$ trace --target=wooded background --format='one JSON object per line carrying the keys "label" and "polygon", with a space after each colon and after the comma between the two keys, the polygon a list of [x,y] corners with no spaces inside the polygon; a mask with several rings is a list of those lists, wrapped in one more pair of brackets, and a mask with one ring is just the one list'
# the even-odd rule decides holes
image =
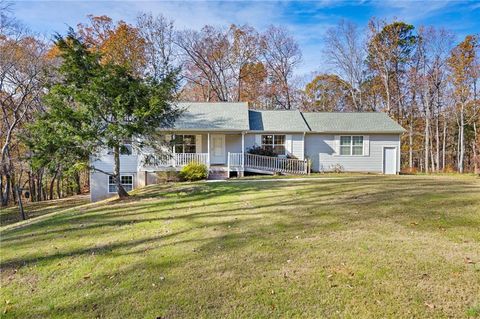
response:
{"label": "wooded background", "polygon": [[[327,71],[301,76],[297,72],[302,59],[301,50],[295,38],[282,26],[272,26],[260,31],[248,25],[205,26],[200,30],[178,30],[168,17],[141,13],[133,24],[113,20],[106,16],[88,16],[90,22],[76,25],[75,29],[92,51],[99,52],[105,61],[128,67],[134,76],[159,78],[176,70],[181,84],[177,94],[178,101],[248,101],[251,108],[268,109],[297,109],[314,112],[365,112],[378,111],[387,113],[407,130],[402,139],[402,172],[478,172],[480,163],[479,150],[480,102],[478,96],[480,65],[478,35],[473,34],[460,39],[451,31],[428,26],[414,26],[399,20],[387,21],[372,18],[367,26],[358,26],[348,21],[342,21],[325,33],[323,52],[318,52],[318,68]],[[26,128],[47,108],[41,99],[60,76],[56,70],[61,61],[52,40],[34,33],[14,17],[13,7],[0,1],[0,100],[2,111],[0,126],[1,165],[0,200],[3,207],[16,201],[15,187],[29,188],[32,201],[58,198],[88,190],[88,172],[84,168],[88,158],[64,154],[40,163],[32,158],[32,146],[27,143],[29,134],[36,134]]]}

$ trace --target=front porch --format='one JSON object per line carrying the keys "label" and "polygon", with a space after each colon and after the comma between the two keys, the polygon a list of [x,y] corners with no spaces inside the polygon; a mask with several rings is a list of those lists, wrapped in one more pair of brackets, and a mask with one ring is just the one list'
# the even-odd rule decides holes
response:
{"label": "front porch", "polygon": [[181,133],[176,133],[172,138],[173,145],[171,154],[160,161],[154,167],[139,169],[145,171],[161,171],[169,169],[180,170],[189,163],[194,162],[200,163],[206,165],[209,171],[209,178],[229,178],[232,172],[236,173],[236,176],[243,176],[245,172],[249,172],[263,174],[307,174],[309,170],[307,161],[303,159],[295,159],[289,158],[285,155],[281,155],[274,157],[258,155],[247,153],[248,150],[247,143],[249,146],[258,145],[255,140],[255,135],[248,135],[243,132],[221,132],[197,134],[183,132]]}
{"label": "front porch", "polygon": [[244,172],[248,172],[264,174],[273,174],[277,173],[286,174],[300,175],[308,173],[308,164],[307,160],[302,160],[279,157],[274,157],[264,156],[246,153],[235,153],[227,152],[227,164],[213,164],[209,162],[210,153],[174,153],[169,163],[165,163],[164,167],[171,167],[179,170],[189,163],[194,162],[200,163],[206,165],[211,173],[225,172],[227,173],[236,172],[238,176],[243,176]]}

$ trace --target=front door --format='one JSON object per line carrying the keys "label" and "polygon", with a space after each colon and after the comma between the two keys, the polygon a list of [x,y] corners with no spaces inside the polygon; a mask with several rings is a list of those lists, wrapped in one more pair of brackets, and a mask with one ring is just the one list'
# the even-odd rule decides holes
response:
{"label": "front door", "polygon": [[224,164],[226,163],[225,142],[225,135],[211,135],[210,157],[210,160],[211,164]]}
{"label": "front door", "polygon": [[396,158],[397,160],[396,152],[396,148],[392,147],[386,147],[384,148],[383,163],[383,170],[384,174],[396,174]]}

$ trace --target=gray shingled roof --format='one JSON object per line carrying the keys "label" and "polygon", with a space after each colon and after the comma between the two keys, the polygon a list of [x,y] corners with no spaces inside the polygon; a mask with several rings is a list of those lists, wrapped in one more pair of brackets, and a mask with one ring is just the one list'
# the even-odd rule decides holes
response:
{"label": "gray shingled roof", "polygon": [[174,130],[211,131],[254,131],[277,132],[300,132],[351,133],[401,133],[406,131],[385,113],[355,113],[333,112],[303,113],[297,111],[269,110],[249,110],[247,103],[214,102],[216,103],[188,102],[190,103],[178,103],[178,107],[185,110],[181,117],[174,124]]}
{"label": "gray shingled roof", "polygon": [[317,113],[302,113],[312,132],[341,133],[401,133],[405,131],[398,123],[393,120],[385,113],[378,112],[364,113],[325,112],[321,112]]}
{"label": "gray shingled roof", "polygon": [[268,110],[249,110],[249,116],[250,130],[253,131],[284,132],[303,132],[310,131],[308,127],[299,111]]}
{"label": "gray shingled roof", "polygon": [[178,107],[185,110],[183,114],[177,119],[174,125],[174,129],[179,130],[196,130],[241,131],[245,131],[249,130],[248,108],[248,103],[231,103],[227,102],[209,103],[204,103],[190,102],[188,103],[178,103]]}

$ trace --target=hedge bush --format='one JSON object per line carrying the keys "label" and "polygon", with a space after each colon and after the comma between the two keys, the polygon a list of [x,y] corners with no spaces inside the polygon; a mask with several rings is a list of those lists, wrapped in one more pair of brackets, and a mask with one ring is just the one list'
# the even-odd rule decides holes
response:
{"label": "hedge bush", "polygon": [[189,181],[196,181],[204,179],[206,179],[208,174],[207,167],[206,165],[196,162],[190,162],[190,163],[183,167],[180,172],[179,174],[182,179],[182,180]]}
{"label": "hedge bush", "polygon": [[272,151],[270,150],[265,149],[259,146],[255,146],[250,148],[246,151],[250,154],[266,156],[273,157],[277,157],[278,155]]}

